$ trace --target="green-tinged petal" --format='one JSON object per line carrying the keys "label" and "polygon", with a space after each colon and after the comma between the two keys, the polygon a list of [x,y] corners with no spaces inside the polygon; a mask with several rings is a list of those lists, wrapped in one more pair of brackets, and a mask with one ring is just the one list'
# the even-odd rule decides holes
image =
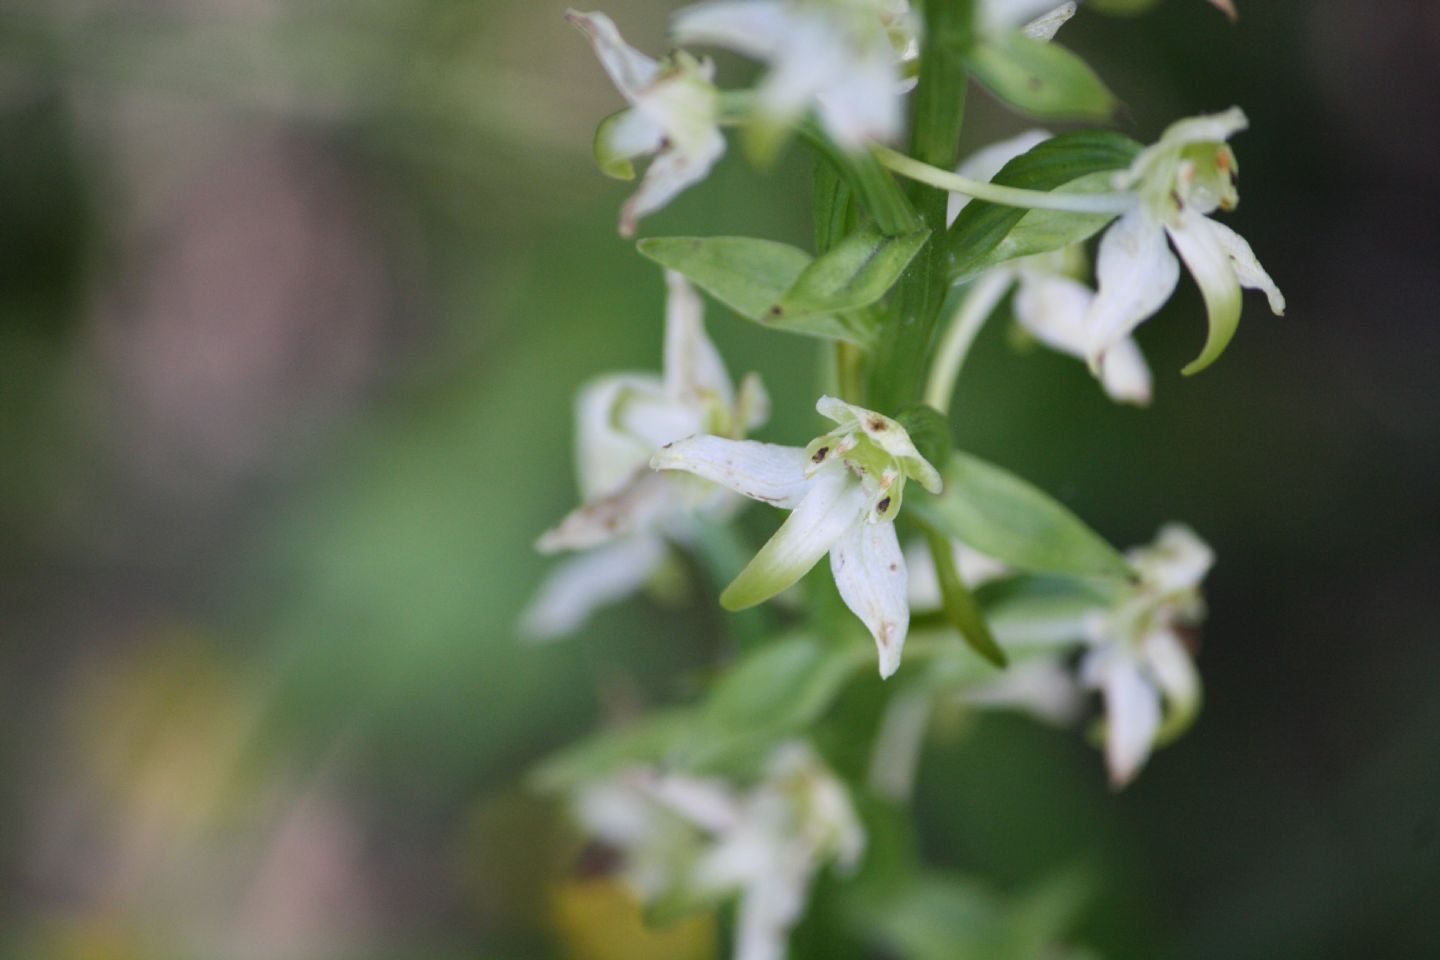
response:
{"label": "green-tinged petal", "polygon": [[1181,640],[1172,630],[1164,629],[1153,634],[1144,641],[1143,654],[1149,669],[1164,696],[1166,709],[1163,723],[1156,735],[1157,746],[1171,742],[1185,732],[1193,723],[1199,712],[1201,701],[1201,687],[1200,678],[1189,653]]}
{"label": "green-tinged petal", "polygon": [[568,635],[582,627],[594,611],[618,601],[638,591],[648,582],[668,553],[665,544],[658,536],[639,535],[616,542],[562,561],[547,576],[521,617],[519,628],[522,634],[536,640],[552,640]]}
{"label": "green-tinged petal", "polygon": [[846,469],[832,468],[817,475],[810,490],[778,530],[721,595],[720,602],[728,610],[742,610],[769,599],[795,583],[809,571],[853,525],[860,523],[868,505],[864,488]]}
{"label": "green-tinged petal", "polygon": [[1063,3],[1025,24],[1022,31],[1026,36],[1036,40],[1045,41],[1052,40],[1060,28],[1074,16],[1078,5],[1073,1]]}
{"label": "green-tinged petal", "polygon": [[1106,232],[1101,241],[1096,265],[1097,293],[1085,322],[1089,338],[1088,356],[1093,367],[1101,368],[1106,352],[1162,307],[1178,283],[1179,265],[1167,244],[1162,224],[1137,208],[1118,219]]}
{"label": "green-tinged petal", "polygon": [[1100,577],[1131,577],[1134,573],[1118,552],[1067,508],[1026,481],[986,461],[957,451],[943,468],[944,492],[940,497],[912,497],[907,506],[940,531],[989,556],[1022,570]]}
{"label": "green-tinged petal", "polygon": [[879,657],[879,671],[882,678],[888,678],[898,669],[909,623],[906,568],[893,523],[888,522],[852,524],[831,550],[831,568],[836,586],[847,607],[861,619],[875,640]]}
{"label": "green-tinged petal", "polygon": [[894,419],[830,396],[822,396],[817,402],[816,411],[844,427],[858,428],[886,454],[898,461],[907,477],[915,480],[932,493],[939,493],[942,488],[942,481],[939,473],[932,464],[921,455],[904,427]]}
{"label": "green-tinged petal", "polygon": [[813,482],[804,475],[808,461],[804,449],[746,440],[734,440],[715,436],[699,435],[672,443],[659,450],[650,461],[655,470],[677,470],[687,472],[719,484],[746,497],[785,509],[795,509],[805,498]]}
{"label": "green-tinged petal", "polygon": [[575,407],[576,425],[576,463],[582,500],[590,500],[612,494],[631,479],[637,469],[645,465],[654,448],[621,428],[618,413],[623,402],[639,397],[662,398],[663,390],[660,378],[647,374],[621,374],[600,377],[584,385],[578,393]]}
{"label": "green-tinged petal", "polygon": [[602,120],[596,131],[594,141],[594,154],[598,165],[603,173],[615,179],[629,181],[635,178],[634,158],[656,152],[663,144],[664,130],[640,112],[630,108],[615,113]]}
{"label": "green-tinged petal", "polygon": [[1241,288],[1227,251],[1212,228],[1214,224],[1210,219],[1192,211],[1181,213],[1179,225],[1167,228],[1171,239],[1201,290],[1206,307],[1208,320],[1207,338],[1201,354],[1181,371],[1187,375],[1200,372],[1219,358],[1236,332],[1242,307]]}

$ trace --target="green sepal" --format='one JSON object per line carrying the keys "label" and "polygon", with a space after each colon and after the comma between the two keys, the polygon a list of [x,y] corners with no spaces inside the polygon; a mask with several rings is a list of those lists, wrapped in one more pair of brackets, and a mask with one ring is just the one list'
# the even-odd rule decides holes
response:
{"label": "green sepal", "polygon": [[906,506],[935,529],[1019,570],[1080,576],[1133,578],[1135,572],[1114,548],[1063,505],[1020,477],[978,458],[956,450],[941,469],[945,489],[939,497],[918,492]]}
{"label": "green sepal", "polygon": [[597,127],[593,142],[594,157],[602,173],[614,179],[629,181],[635,179],[636,173],[632,158],[611,150],[609,144],[611,130],[634,108],[628,108],[612,114],[603,119]]}
{"label": "green sepal", "polygon": [[642,239],[636,246],[642,255],[681,274],[742,317],[766,327],[787,332],[869,346],[875,333],[862,314],[843,316],[819,314],[772,317],[771,310],[814,261],[808,253],[790,245],[756,238],[734,237],[663,237]]}
{"label": "green sepal", "polygon": [[[993,183],[1027,189],[1050,191],[1098,173],[1127,169],[1142,147],[1128,137],[1108,131],[1076,131],[1051,138],[1012,160],[993,178]],[[973,200],[966,205],[947,232],[944,242],[948,259],[947,272],[952,283],[962,281],[995,262],[995,251],[1013,230],[1036,211]],[[1056,214],[1060,217],[1075,217],[1088,227],[1098,219],[1097,215],[1079,214]],[[1031,253],[1045,252],[1032,240],[1024,240]]]}
{"label": "green sepal", "polygon": [[988,38],[972,47],[965,55],[967,65],[978,80],[1000,99],[1028,114],[1047,120],[1106,120],[1114,113],[1117,100],[1098,76],[1079,56],[1057,44],[1032,38],[1017,30]]}
{"label": "green sepal", "polygon": [[949,540],[928,526],[925,530],[926,540],[934,561],[941,590],[943,611],[951,624],[959,633],[968,646],[996,667],[1005,668],[1008,664],[1007,657],[996,640],[979,606],[959,575]]}
{"label": "green sepal", "polygon": [[847,236],[804,269],[793,284],[766,312],[769,323],[776,324],[811,316],[834,314],[860,309],[877,302],[889,291],[927,240],[930,231],[922,230],[900,236],[887,236],[868,223]]}

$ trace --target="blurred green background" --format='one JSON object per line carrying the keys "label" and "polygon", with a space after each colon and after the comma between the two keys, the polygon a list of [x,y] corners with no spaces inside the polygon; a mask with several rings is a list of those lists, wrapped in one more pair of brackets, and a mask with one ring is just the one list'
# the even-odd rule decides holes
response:
{"label": "blurred green background", "polygon": [[[600,615],[585,636],[551,647],[522,646],[512,624],[545,566],[529,542],[572,503],[571,402],[577,384],[604,370],[657,368],[663,287],[658,272],[613,231],[624,186],[602,179],[588,157],[593,124],[619,104],[589,50],[551,0],[5,0],[0,8],[0,717],[0,949],[21,957],[558,957],[578,954],[556,901],[574,852],[551,809],[518,786],[528,764],[620,712],[691,697],[727,641],[706,585],[675,609],[634,601]],[[958,439],[1055,492],[1121,546],[1147,540],[1163,521],[1185,519],[1219,550],[1201,659],[1208,707],[1198,726],[1117,797],[1082,737],[1000,717],[926,753],[916,815],[926,857],[1015,888],[1077,864],[1097,880],[1080,939],[1112,958],[1440,957],[1440,569],[1440,399],[1433,368],[1440,357],[1440,7],[1427,0],[1247,0],[1237,27],[1200,0],[1169,0],[1135,20],[1084,13],[1065,31],[1128,105],[1119,127],[1146,142],[1177,116],[1243,104],[1253,128],[1238,140],[1244,202],[1233,219],[1289,296],[1289,316],[1271,319],[1256,297],[1224,361],[1192,381],[1176,373],[1202,341],[1202,305],[1190,284],[1139,336],[1158,374],[1151,411],[1113,407],[1077,363],[1042,351],[1017,352],[1000,322],[984,331],[955,406]],[[807,244],[808,161],[799,150],[759,175],[734,156],[645,227],[644,233],[748,234]],[[708,325],[735,372],[760,371],[778,411],[761,438],[790,442],[809,436],[819,357],[811,342],[768,337],[711,304]],[[632,44],[660,52],[667,3],[616,0],[607,6]],[[1028,126],[975,95],[966,136],[971,148]]]}

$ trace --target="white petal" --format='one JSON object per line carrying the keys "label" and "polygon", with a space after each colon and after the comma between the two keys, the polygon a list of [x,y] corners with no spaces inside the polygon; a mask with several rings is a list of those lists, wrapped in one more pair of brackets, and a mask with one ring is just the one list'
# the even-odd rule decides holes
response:
{"label": "white petal", "polygon": [[990,708],[1021,710],[1039,719],[1058,726],[1070,723],[1077,717],[1085,701],[1073,675],[1056,659],[1044,658],[1013,665],[994,680],[964,692],[961,697],[968,704]]}
{"label": "white petal", "polygon": [[1141,151],[1135,158],[1127,171],[1116,176],[1115,183],[1119,188],[1129,188],[1144,179],[1147,173],[1153,169],[1165,169],[1185,147],[1193,144],[1223,142],[1249,125],[1246,117],[1238,107],[1234,107],[1219,113],[1182,119],[1166,129],[1158,141]]}
{"label": "white petal", "polygon": [[1159,594],[1170,594],[1194,589],[1199,586],[1215,562],[1215,552],[1190,528],[1181,524],[1169,524],[1161,529],[1153,545],[1129,552],[1128,557],[1139,572],[1145,584]]}
{"label": "white petal", "polygon": [[682,470],[719,484],[744,496],[785,509],[797,508],[809,491],[812,483],[804,474],[808,462],[804,449],[752,441],[740,441],[706,435],[699,435],[675,442],[659,450],[650,461],[655,470]]}
{"label": "white petal", "polygon": [[561,562],[548,575],[521,617],[520,630],[529,637],[539,640],[554,639],[571,633],[580,628],[594,611],[626,597],[642,588],[666,556],[666,545],[657,537],[641,535],[618,541]]}
{"label": "white petal", "polygon": [[1263,291],[1267,297],[1270,308],[1275,315],[1280,316],[1284,314],[1286,303],[1285,298],[1277,286],[1260,264],[1248,242],[1236,232],[1223,224],[1212,220],[1210,224],[1211,229],[1229,257],[1237,278],[1243,287]]}
{"label": "white petal", "polygon": [[662,386],[658,377],[641,374],[622,374],[599,378],[585,385],[578,393],[576,404],[576,460],[582,499],[588,501],[612,494],[631,479],[637,470],[645,465],[654,447],[617,426],[617,410],[623,401],[644,397],[662,397]]}
{"label": "white petal", "polygon": [[739,427],[745,430],[754,430],[768,421],[771,409],[770,397],[758,374],[749,373],[742,379],[737,406],[737,419]]}
{"label": "white petal", "polygon": [[[977,150],[961,162],[956,171],[960,175],[977,181],[988,182],[1011,160],[1029,151],[1053,135],[1044,129],[1033,129]],[[947,207],[947,223],[951,223],[959,213],[970,201],[971,197],[958,193],[950,193]]]}
{"label": "white petal", "polygon": [[1123,786],[1132,779],[1149,756],[1161,719],[1159,695],[1153,686],[1145,679],[1136,663],[1127,656],[1105,653],[1106,659],[1098,680],[1106,705],[1106,758],[1112,784],[1117,788]]}
{"label": "white petal", "polygon": [[1095,295],[1087,286],[1066,276],[1022,271],[1020,282],[1014,301],[1014,311],[1017,321],[1038,340],[1049,348],[1085,360],[1087,346],[1086,317]]}
{"label": "white petal", "polygon": [[1178,282],[1179,264],[1166,243],[1164,230],[1160,223],[1137,208],[1122,216],[1107,230],[1100,242],[1096,268],[1098,289],[1086,319],[1089,358],[1093,367],[1102,368],[1105,354],[1166,302]]}
{"label": "white petal", "polygon": [[564,550],[584,550],[624,537],[649,527],[666,514],[685,507],[681,491],[674,483],[674,479],[642,469],[630,481],[608,496],[584,503],[539,537],[535,546],[541,553],[552,553]]}
{"label": "white petal", "polygon": [[698,150],[684,152],[672,149],[663,151],[650,163],[639,188],[622,207],[619,230],[622,236],[634,236],[639,219],[661,208],[686,188],[703,179],[725,150],[725,139],[717,130],[712,130]]}
{"label": "white petal", "polygon": [[1193,210],[1185,210],[1180,214],[1179,223],[1168,227],[1170,238],[1200,289],[1206,306],[1208,321],[1207,339],[1200,356],[1183,370],[1187,373],[1193,373],[1207,366],[1220,356],[1237,328],[1241,311],[1241,288],[1229,256],[1214,229],[1215,222]]}
{"label": "white petal", "polygon": [[1038,16],[1023,27],[1022,32],[1030,38],[1047,42],[1053,39],[1060,28],[1076,14],[1077,4],[1070,0]]}
{"label": "white petal", "polygon": [[1152,398],[1152,374],[1134,337],[1128,337],[1115,343],[1106,354],[1101,376],[1102,383],[1108,395],[1114,400],[1143,406],[1149,404]]}
{"label": "white petal", "polygon": [[860,523],[868,507],[868,498],[862,484],[845,469],[836,466],[817,475],[812,482],[810,490],[777,531],[721,595],[721,605],[732,611],[750,607],[769,599],[798,581],[854,526]]}
{"label": "white petal", "polygon": [[872,748],[868,779],[872,791],[890,801],[899,804],[907,804],[911,797],[934,702],[930,692],[908,691],[895,696],[885,708]]}
{"label": "white petal", "polygon": [[1183,715],[1191,714],[1198,704],[1200,693],[1199,675],[1188,651],[1179,637],[1171,629],[1161,629],[1147,636],[1143,646],[1143,653],[1148,667],[1164,695],[1171,711]]}
{"label": "white petal", "polygon": [[648,451],[653,451],[673,441],[696,434],[706,426],[706,419],[698,405],[683,404],[664,396],[648,393],[623,395],[615,411],[615,419],[626,434],[642,443]]}
{"label": "white petal", "polygon": [[746,0],[746,2],[717,2],[703,3],[680,10],[671,19],[671,34],[676,43],[682,45],[707,45],[727,48],[757,59],[770,59],[783,47],[793,21],[784,4],[767,0]]}
{"label": "white petal", "polygon": [[831,82],[818,92],[819,113],[822,124],[840,146],[853,150],[863,147],[868,140],[892,142],[899,136],[902,126],[902,99],[898,92],[899,76],[893,57],[886,51],[884,56],[870,55],[837,74]]}
{"label": "white petal", "polygon": [[855,525],[836,542],[831,552],[831,567],[836,585],[845,603],[864,623],[875,639],[879,656],[879,671],[882,678],[888,678],[898,669],[909,623],[906,564],[891,522],[864,522]]}
{"label": "white petal", "polygon": [[1043,20],[1058,14],[1067,5],[1073,7],[1073,4],[1062,4],[1057,7],[1054,0],[982,0],[984,18],[990,31],[1019,29],[1036,18]]}
{"label": "white petal", "polygon": [[623,95],[632,102],[655,80],[659,72],[657,61],[627,45],[608,16],[601,13],[580,13],[572,10],[566,13],[566,18],[581,29],[591,41],[596,54],[612,81]]}
{"label": "white petal", "polygon": [[664,128],[640,110],[631,107],[603,123],[597,133],[596,157],[632,159],[657,152],[663,145],[665,138]]}
{"label": "white petal", "polygon": [[[734,406],[734,392],[732,383],[717,349],[707,336],[703,324],[703,307],[700,297],[681,274],[667,270],[665,274],[668,292],[666,313],[664,374],[667,394],[674,400],[690,403],[718,402],[727,409]],[[679,438],[669,437],[665,442]]]}

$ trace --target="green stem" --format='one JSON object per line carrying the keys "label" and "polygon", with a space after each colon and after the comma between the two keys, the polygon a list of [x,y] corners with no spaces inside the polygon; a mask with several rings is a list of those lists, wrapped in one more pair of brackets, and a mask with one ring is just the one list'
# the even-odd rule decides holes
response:
{"label": "green stem", "polygon": [[882,165],[903,176],[944,191],[964,194],[973,198],[1006,206],[1086,214],[1124,214],[1137,204],[1137,195],[1128,192],[1092,193],[1038,191],[1005,186],[971,179],[905,155],[879,145],[873,151]]}
{"label": "green stem", "polygon": [[1008,270],[992,270],[981,275],[963,294],[953,314],[946,324],[932,362],[925,394],[925,403],[948,416],[957,380],[970,348],[984,323],[1009,290],[1013,278]]}
{"label": "green stem", "polygon": [[[925,7],[925,38],[918,85],[914,95],[912,153],[928,165],[953,168],[957,161],[967,79],[964,63],[956,51],[963,50],[974,16],[974,0],[930,0]],[[947,288],[943,243],[932,241],[923,249],[900,280],[889,325],[876,348],[870,382],[870,402],[876,409],[894,411],[919,398],[929,346]],[[913,178],[909,194],[926,227],[938,238],[944,234],[948,194]],[[890,151],[879,147],[871,155],[879,165]]]}

